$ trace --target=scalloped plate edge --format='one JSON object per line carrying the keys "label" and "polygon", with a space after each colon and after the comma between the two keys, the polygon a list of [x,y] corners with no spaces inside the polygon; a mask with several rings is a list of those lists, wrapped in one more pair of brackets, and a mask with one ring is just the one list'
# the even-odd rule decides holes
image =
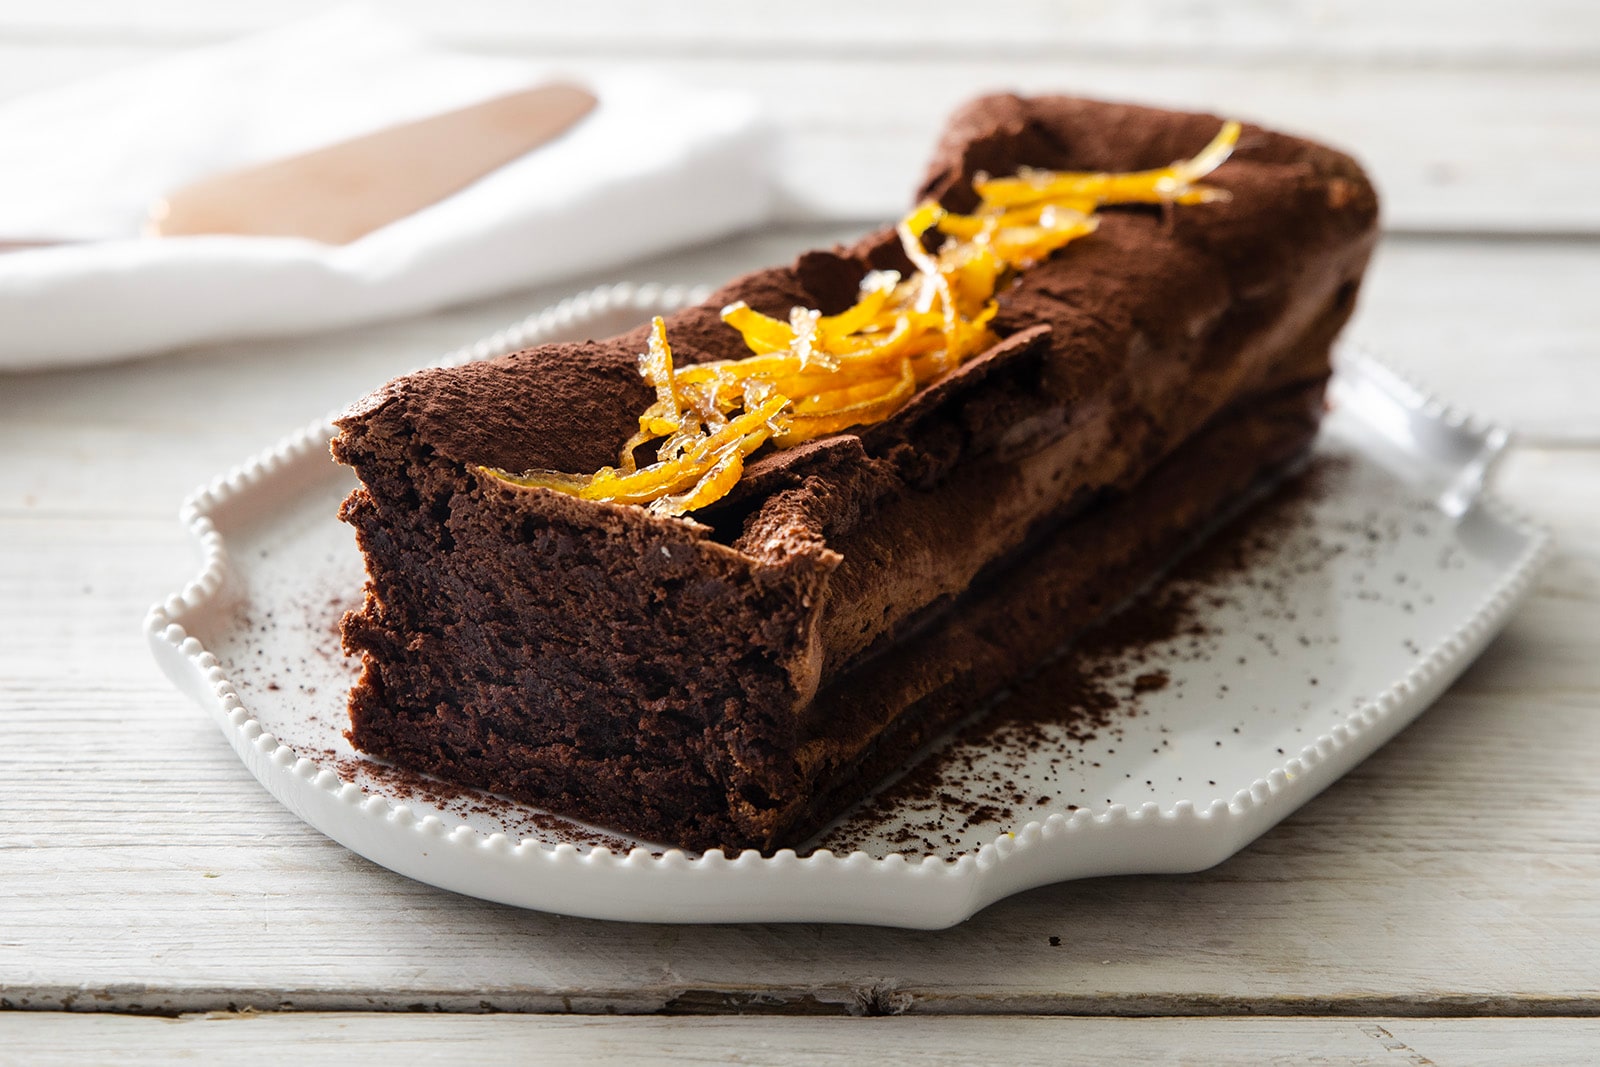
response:
{"label": "scalloped plate edge", "polygon": [[[1229,798],[1056,813],[1023,826],[953,860],[927,856],[779,852],[769,857],[752,850],[730,857],[715,849],[702,855],[542,844],[416,815],[408,806],[367,792],[316,762],[297,755],[253,719],[221,661],[182,625],[216,599],[229,574],[228,549],[212,518],[217,510],[309,461],[324,462],[334,429],[331,414],[296,431],[193,493],[179,512],[204,554],[199,575],[149,610],[143,627],[158,664],[177,687],[212,714],[242,761],[273,796],[310,825],[357,853],[406,876],[464,894],[523,907],[597,918],[660,922],[828,921],[932,929],[952,926],[997,900],[1034,886],[1096,875],[1189,872],[1219,864],[1298,808],[1387,741],[1437,698],[1495,635],[1530,588],[1551,547],[1549,532],[1485,492],[1474,492],[1473,503],[1524,537],[1523,551],[1462,625],[1418,658],[1407,673],[1339,724]],[[443,358],[435,365],[454,365],[511,352],[614,312],[666,313],[702,300],[706,290],[621,283],[584,292]],[[1339,368],[1383,389],[1413,414],[1478,440],[1483,457],[1473,488],[1478,490],[1509,439],[1505,431],[1450,406],[1374,356],[1341,346]]]}

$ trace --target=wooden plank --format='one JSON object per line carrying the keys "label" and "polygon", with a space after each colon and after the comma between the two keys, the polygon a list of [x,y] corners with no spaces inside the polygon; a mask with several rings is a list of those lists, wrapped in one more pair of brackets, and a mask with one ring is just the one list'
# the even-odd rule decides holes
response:
{"label": "wooden plank", "polygon": [[[208,721],[159,677],[136,629],[144,605],[191,574],[194,551],[169,515],[188,487],[393,373],[495,329],[557,293],[523,293],[424,318],[307,339],[220,346],[119,367],[5,377],[0,391],[0,711],[8,727],[0,838],[0,1006],[176,1012],[221,1008],[920,1013],[918,1023],[797,1019],[746,1021],[225,1017],[164,1020],[0,1013],[6,1044],[38,1063],[109,1059],[138,1045],[163,1062],[194,1050],[253,1055],[314,1048],[360,1057],[461,1059],[457,1042],[486,1063],[549,1048],[605,1062],[648,1049],[703,1059],[739,1050],[758,1060],[910,1049],[936,1060],[1111,1058],[1257,1061],[1268,1051],[1293,1059],[1590,1062],[1594,1020],[1526,1017],[1600,1012],[1600,829],[1593,819],[1600,691],[1600,454],[1595,417],[1599,208],[1583,179],[1600,164],[1600,9],[1582,0],[1533,0],[1514,11],[1453,3],[1184,4],[1152,11],[1088,0],[1024,0],[1003,19],[978,20],[949,0],[902,8],[830,2],[791,13],[713,0],[692,19],[641,0],[611,0],[532,18],[507,0],[464,0],[447,11],[405,0],[401,16],[464,48],[561,60],[578,70],[645,71],[756,92],[780,125],[777,158],[790,216],[885,216],[901,207],[945,109],[988,85],[1051,88],[1233,110],[1356,146],[1385,186],[1391,230],[1591,234],[1587,242],[1402,238],[1385,245],[1352,330],[1459,402],[1515,424],[1541,445],[1513,454],[1502,475],[1507,496],[1555,522],[1563,548],[1525,611],[1433,711],[1356,771],[1236,859],[1195,877],[1103,879],[1035,890],[942,934],[819,926],[639,927],[520,912],[438,892],[375,868],[304,827],[255,785]],[[311,11],[310,0],[271,6],[167,0],[114,10],[90,0],[0,10],[0,99]],[[622,273],[644,280],[716,281],[837,232],[797,227],[643,264]],[[1169,1019],[958,1019],[938,1015],[1012,1012],[1166,1015]],[[1257,1012],[1348,1018],[1230,1018]],[[1416,1019],[1461,1013],[1501,1019]]]}
{"label": "wooden plank", "polygon": [[1390,239],[1382,242],[1362,290],[1358,310],[1345,336],[1376,351],[1455,405],[1513,428],[1531,445],[1600,445],[1600,308],[1591,294],[1600,293],[1600,241],[1467,240],[1452,238]]}
{"label": "wooden plank", "polygon": [[[812,65],[700,59],[685,77],[751,89],[768,106],[782,132],[776,153],[779,180],[792,217],[882,217],[903,209],[944,118],[957,104],[982,91],[1061,92],[1237,116],[1313,137],[1351,150],[1369,168],[1384,197],[1386,226],[1403,231],[1595,233],[1600,230],[1600,204],[1585,185],[1586,161],[1600,157],[1600,80],[1588,71],[1374,69],[1282,62],[1227,66],[1171,61],[1108,63],[1085,60],[1066,67],[1049,60],[938,61],[898,70],[887,84],[882,67],[868,59]],[[638,67],[676,75],[672,63],[640,63]],[[892,84],[892,103],[863,109],[859,101],[884,99]]]}
{"label": "wooden plank", "polygon": [[[1239,5],[1217,0],[1117,6],[1093,0],[1016,0],[999,16],[980,12],[961,0],[863,4],[829,0],[794,8],[755,6],[735,0],[701,0],[690,13],[643,0],[611,0],[540,11],[537,20],[509,0],[462,0],[446,10],[424,0],[398,0],[385,5],[384,14],[456,44],[497,49],[658,55],[662,52],[708,54],[860,55],[916,61],[935,55],[1021,54],[1064,60],[1126,55],[1195,56],[1218,63],[1259,56],[1401,62],[1580,63],[1600,53],[1600,15],[1585,0],[1534,0],[1513,9],[1430,0],[1395,5],[1379,0],[1349,0],[1333,6],[1318,0],[1294,0],[1266,5]],[[0,14],[0,35],[38,40],[150,41],[184,43],[213,40],[322,12],[317,0],[286,0],[270,6],[235,1],[153,0],[134,6],[109,6],[99,0],[57,0],[49,5],[18,5]]]}
{"label": "wooden plank", "polygon": [[[328,410],[346,403],[389,378],[490,333],[574,290],[622,277],[645,282],[720,283],[735,274],[855,235],[860,226],[779,228],[630,265],[607,277],[593,275],[431,315],[313,336],[227,344],[107,367],[8,376],[0,393],[0,446],[13,461],[0,467],[0,515],[105,514],[108,480],[116,480],[115,514],[166,520],[189,490]],[[1600,259],[1587,242],[1391,238],[1381,248],[1348,336],[1384,354],[1454,403],[1517,428],[1534,444],[1558,446],[1600,442],[1594,397],[1600,396],[1600,311],[1591,296],[1600,289]]]}
{"label": "wooden plank", "polygon": [[[1599,1011],[1595,958],[1575,949],[1598,938],[1596,834],[1581,814],[1596,801],[1584,758],[1563,759],[1552,747],[1593,751],[1593,694],[1578,702],[1447,699],[1395,746],[1241,856],[1202,876],[1100,880],[1033,891],[942,935],[818,926],[640,927],[522,913],[451,896],[379,871],[305,829],[258,792],[199,718],[168,711],[140,684],[117,687],[119,717],[104,715],[97,731],[69,706],[40,704],[50,719],[25,721],[13,773],[27,779],[31,796],[5,798],[27,826],[0,856],[9,902],[1,930],[0,996],[13,1006],[170,1012],[228,1008],[347,1010],[678,1011],[1174,1014],[1218,1013],[1587,1014]],[[1519,740],[1504,721],[1524,717],[1552,723]],[[69,750],[34,740],[50,731],[73,739]],[[131,743],[120,723],[131,720],[150,740]]]}
{"label": "wooden plank", "polygon": [[1496,478],[1496,492],[1508,503],[1550,525],[1555,530],[1557,550],[1539,582],[1539,610],[1523,612],[1487,653],[1459,680],[1454,691],[1514,702],[1529,694],[1592,692],[1600,680],[1594,657],[1600,624],[1592,605],[1600,601],[1600,452],[1517,450],[1510,455]]}
{"label": "wooden plank", "polygon": [[50,1013],[0,1014],[0,1040],[38,1067],[98,1062],[165,1064],[178,1059],[241,1065],[279,1063],[298,1057],[336,1057],[341,1064],[507,1064],[558,1062],[628,1067],[639,1062],[725,1062],[778,1065],[910,1059],[932,1067],[987,1062],[1029,1067],[1117,1064],[1236,1064],[1330,1062],[1352,1065],[1449,1064],[1455,1067],[1535,1062],[1550,1067],[1590,1064],[1600,1039],[1600,1023],[1593,1019],[1217,1018],[1148,1019],[977,1017],[930,1019],[714,1019],[346,1014],[187,1015],[172,1019]]}
{"label": "wooden plank", "polygon": [[1040,889],[998,904],[955,930],[937,933],[817,926],[641,927],[516,911],[434,890],[373,867],[302,825],[251,781],[206,717],[163,683],[134,626],[139,604],[188,574],[181,534],[156,520],[61,516],[0,521],[0,601],[29,607],[0,619],[0,702],[7,724],[7,774],[0,779],[0,878],[8,892],[0,927],[0,998],[15,1007],[178,1012],[240,1007],[328,1010],[697,1011],[1170,1014],[1587,1014],[1600,1011],[1600,957],[1578,947],[1600,943],[1600,827],[1588,815],[1600,798],[1590,755],[1600,744],[1593,634],[1600,628],[1600,452],[1569,450],[1520,455],[1504,471],[1509,495],[1538,505],[1570,546],[1531,602],[1461,684],[1412,728],[1305,809],[1233,860],[1199,876],[1101,879]]}
{"label": "wooden plank", "polygon": [[[1055,57],[939,57],[888,66],[872,54],[813,59],[781,49],[764,56],[679,56],[665,49],[625,60],[531,51],[577,73],[643,73],[750,92],[765,104],[776,130],[772,159],[785,219],[886,218],[905,209],[943,120],[957,104],[979,93],[1004,88],[1028,92],[1061,91],[1189,109],[1208,109],[1311,135],[1351,149],[1368,165],[1384,194],[1386,226],[1406,232],[1600,233],[1600,199],[1593,196],[1586,176],[1600,168],[1600,81],[1590,65],[1525,67],[1381,66],[1271,58],[1233,64],[1157,56],[1113,61],[1088,57],[1065,64]],[[117,43],[106,49],[0,45],[0,98],[155,53]]]}
{"label": "wooden plank", "polygon": [[[312,338],[216,347],[115,367],[7,377],[0,395],[0,604],[27,606],[0,616],[0,701],[8,726],[8,774],[0,779],[0,870],[9,898],[0,926],[0,995],[17,1004],[179,1011],[251,1004],[258,1007],[644,1010],[1229,1012],[1234,1011],[1590,1011],[1600,984],[1599,961],[1572,948],[1600,941],[1600,859],[1590,810],[1597,796],[1585,753],[1599,743],[1593,638],[1600,611],[1600,452],[1568,448],[1515,454],[1503,473],[1508,496],[1555,521],[1565,547],[1531,605],[1437,709],[1358,771],[1235,861],[1199,877],[1103,880],[1034,891],[943,935],[824,927],[644,928],[522,913],[440,893],[373,868],[296,822],[251,781],[206,718],[169,688],[150,662],[135,625],[143,607],[191,574],[194,550],[170,516],[181,493],[294,425],[451,346],[497,328],[551,294],[511,296],[437,316]],[[1580,244],[1393,240],[1380,260],[1357,330],[1388,349],[1390,337],[1428,340],[1422,321],[1459,330],[1428,375],[1449,395],[1500,360],[1523,321],[1489,286],[1546,320],[1512,372],[1492,379],[1494,399],[1579,440],[1588,403],[1559,377],[1596,338]],[[773,232],[642,265],[633,277],[714,281],[828,238],[827,230]]]}

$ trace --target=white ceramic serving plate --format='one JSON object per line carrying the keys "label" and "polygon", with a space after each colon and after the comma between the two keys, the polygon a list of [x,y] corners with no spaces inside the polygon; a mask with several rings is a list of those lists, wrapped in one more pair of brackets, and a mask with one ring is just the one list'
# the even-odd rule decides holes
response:
{"label": "white ceramic serving plate", "polygon": [[[1482,649],[1526,591],[1547,549],[1548,535],[1481,491],[1507,436],[1438,404],[1368,357],[1341,352],[1331,411],[1317,448],[1328,488],[1298,505],[1291,523],[1275,525],[1276,555],[1214,580],[1204,649],[1156,646],[1133,670],[1165,669],[1170,684],[1138,696],[1136,711],[1086,741],[1045,725],[1030,744],[966,745],[937,789],[860,808],[806,852],[689,855],[559,821],[509,801],[407,780],[357,755],[343,738],[345,696],[355,669],[338,651],[337,619],[360,599],[364,569],[351,532],[334,515],[354,476],[329,458],[330,421],[319,420],[196,492],[181,512],[205,553],[200,576],[148,614],[148,640],[168,677],[213,715],[242,760],[271,793],[309,824],[370,860],[425,883],[508,904],[589,917],[663,922],[826,921],[931,928],[953,925],[1000,898],[1043,883],[1097,875],[1200,870],[1224,860],[1318,793],[1414,719]],[[463,362],[550,340],[609,334],[700,298],[696,291],[618,285],[579,296],[448,358]]]}

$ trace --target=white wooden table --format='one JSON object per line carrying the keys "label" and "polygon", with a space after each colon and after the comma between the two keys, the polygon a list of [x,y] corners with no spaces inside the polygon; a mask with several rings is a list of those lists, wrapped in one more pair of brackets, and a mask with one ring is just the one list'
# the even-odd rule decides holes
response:
{"label": "white wooden table", "polygon": [[[138,628],[145,607],[191,575],[197,554],[173,514],[186,491],[294,427],[382,381],[599,278],[370,328],[285,341],[222,345],[116,366],[0,377],[0,1008],[0,1048],[0,1062],[69,1063],[190,1056],[238,1063],[325,1052],[353,1062],[734,1057],[756,1062],[918,1056],[937,1062],[1290,1061],[1578,1064],[1600,1057],[1600,429],[1600,11],[1584,0],[1525,0],[1512,11],[1445,1],[1186,5],[1140,14],[1114,3],[1023,0],[980,18],[973,4],[808,4],[792,12],[727,0],[684,11],[649,0],[613,0],[533,15],[494,0],[415,1],[398,13],[464,48],[563,56],[578,69],[635,66],[758,91],[779,121],[787,210],[779,228],[619,270],[633,280],[712,282],[857,230],[899,208],[942,112],[977,89],[1015,84],[1208,107],[1324,135],[1359,151],[1384,187],[1387,234],[1351,332],[1457,402],[1521,431],[1500,478],[1501,493],[1556,528],[1560,547],[1535,596],[1474,668],[1408,732],[1240,856],[1199,876],[1102,879],[1035,890],[938,934],[824,926],[635,927],[522,912],[438,892],[370,865],[297,822],[249,777],[211,723],[158,675]],[[226,37],[319,6],[312,0],[272,4],[61,0],[0,4],[0,96]]]}

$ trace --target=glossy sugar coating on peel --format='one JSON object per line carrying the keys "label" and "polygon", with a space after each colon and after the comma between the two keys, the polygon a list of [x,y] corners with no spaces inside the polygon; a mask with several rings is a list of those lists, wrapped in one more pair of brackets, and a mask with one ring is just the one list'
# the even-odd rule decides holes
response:
{"label": "glossy sugar coating on peel", "polygon": [[[988,325],[997,313],[996,291],[1004,279],[1035,264],[1098,226],[1094,213],[1101,205],[1150,203],[1191,204],[1226,199],[1227,193],[1195,184],[1228,159],[1241,128],[1230,120],[1199,154],[1166,167],[1130,173],[1053,172],[1022,168],[1015,177],[996,180],[981,175],[972,183],[980,202],[971,214],[948,213],[934,201],[924,201],[896,226],[896,234],[915,271],[902,281],[897,272],[873,271],[863,279],[856,304],[827,318],[814,308],[794,307],[787,323],[756,311],[740,300],[723,309],[723,321],[739,332],[754,356],[701,364],[684,373],[675,370],[663,319],[655,318],[638,370],[657,398],[639,418],[639,430],[621,449],[618,468],[606,467],[588,476],[536,469],[517,474],[484,465],[476,468],[487,477],[516,487],[549,489],[597,502],[647,505],[657,515],[678,516],[721,500],[741,478],[745,458],[770,440],[779,449],[889,418],[925,386],[997,342]],[[657,440],[656,461],[639,470],[635,452]],[[934,229],[947,236],[937,253],[926,250],[925,235]]]}

